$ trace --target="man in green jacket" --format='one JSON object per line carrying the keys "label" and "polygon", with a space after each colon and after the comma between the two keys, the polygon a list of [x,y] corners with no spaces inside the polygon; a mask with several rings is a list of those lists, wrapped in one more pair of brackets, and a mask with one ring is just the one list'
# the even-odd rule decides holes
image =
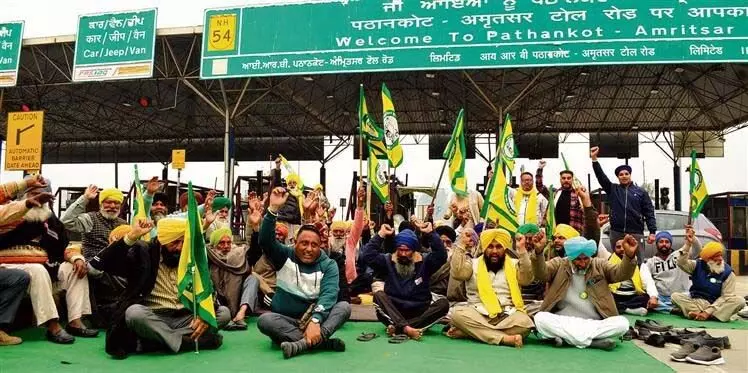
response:
{"label": "man in green jacket", "polygon": [[304,225],[298,231],[294,247],[285,246],[276,240],[275,230],[277,214],[288,198],[288,192],[282,188],[275,188],[269,197],[269,207],[260,228],[259,244],[277,271],[277,279],[276,292],[271,304],[271,312],[261,315],[257,323],[259,330],[281,346],[285,358],[290,358],[310,349],[345,351],[345,345],[342,340],[330,337],[350,318],[351,310],[349,302],[337,302],[339,287],[339,273],[337,264],[322,251],[320,234],[314,226]]}

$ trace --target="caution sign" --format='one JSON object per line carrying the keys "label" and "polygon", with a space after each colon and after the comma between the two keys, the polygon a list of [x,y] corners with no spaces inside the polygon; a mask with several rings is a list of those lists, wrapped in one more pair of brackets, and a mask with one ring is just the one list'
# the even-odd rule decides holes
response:
{"label": "caution sign", "polygon": [[37,171],[41,169],[42,149],[43,121],[44,115],[44,111],[36,111],[32,112],[13,112],[8,114],[8,120],[6,141],[5,166],[5,170],[26,171]]}
{"label": "caution sign", "polygon": [[185,149],[173,149],[172,152],[172,168],[174,169],[181,170],[185,168],[185,163],[186,153]]}
{"label": "caution sign", "polygon": [[209,17],[208,38],[208,51],[220,51],[224,52],[229,51],[233,51],[236,47],[236,38],[237,18],[236,14],[216,14]]}

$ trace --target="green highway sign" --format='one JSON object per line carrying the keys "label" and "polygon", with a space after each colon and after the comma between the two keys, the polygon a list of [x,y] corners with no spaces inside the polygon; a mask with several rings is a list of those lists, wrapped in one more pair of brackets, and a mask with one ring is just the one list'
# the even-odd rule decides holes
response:
{"label": "green highway sign", "polygon": [[11,87],[16,85],[21,51],[22,47],[22,40],[24,25],[24,21],[18,22],[0,23],[0,87]]}
{"label": "green highway sign", "polygon": [[748,57],[748,2],[744,0],[468,0],[343,0],[335,2],[317,2],[205,10],[201,66],[201,79],[256,76],[379,71],[545,66],[722,62],[747,62]]}
{"label": "green highway sign", "polygon": [[153,73],[153,66],[156,32],[157,10],[153,9],[88,15],[80,15],[78,23],[78,29],[76,40],[73,74],[73,81],[96,81],[120,79],[127,79],[151,77]]}

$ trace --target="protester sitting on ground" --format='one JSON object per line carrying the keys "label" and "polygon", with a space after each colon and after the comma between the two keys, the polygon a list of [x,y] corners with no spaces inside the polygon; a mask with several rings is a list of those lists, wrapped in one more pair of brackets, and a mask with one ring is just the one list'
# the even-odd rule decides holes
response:
{"label": "protester sitting on ground", "polygon": [[[227,226],[213,231],[210,237],[210,243],[207,254],[210,265],[211,278],[219,303],[228,307],[232,317],[237,315],[242,300],[250,296],[244,294],[246,280],[250,280],[247,291],[254,285],[255,298],[258,280],[251,275],[251,266],[247,259],[247,246],[234,244],[232,231]],[[243,317],[233,319],[227,326],[226,330],[246,330],[247,326]]]}
{"label": "protester sitting on ground", "polygon": [[52,193],[41,193],[36,195],[32,201],[27,201],[23,199],[14,200],[20,193],[24,193],[27,190],[33,188],[40,188],[46,186],[46,180],[41,175],[31,176],[21,180],[9,182],[0,185],[0,235],[13,230],[18,223],[28,211],[31,207],[40,206],[49,202],[53,199]]}
{"label": "protester sitting on ground", "polygon": [[31,276],[23,270],[17,269],[10,269],[0,266],[0,346],[17,345],[24,341],[19,337],[8,335],[4,330],[13,323],[17,311],[31,281]]}
{"label": "protester sitting on ground", "polygon": [[323,193],[323,186],[319,184],[305,196],[303,205],[304,215],[302,220],[307,224],[312,223],[317,219],[317,210],[322,210],[323,214],[322,218],[327,219],[326,213],[329,206],[322,203],[327,201]]}
{"label": "protester sitting on ground", "polygon": [[446,262],[447,254],[441,239],[433,230],[431,223],[427,223],[419,230],[429,237],[431,253],[424,258],[418,251],[421,245],[415,233],[409,229],[401,231],[395,238],[396,253],[392,254],[380,254],[379,248],[386,237],[394,234],[394,230],[387,224],[382,225],[378,234],[367,243],[362,252],[362,261],[384,279],[384,291],[374,291],[375,307],[378,319],[387,326],[387,332],[390,336],[406,334],[408,338],[419,340],[423,331],[444,317],[449,312],[449,302],[443,298],[432,302],[432,297],[429,289],[431,276]]}
{"label": "protester sitting on ground", "polygon": [[330,252],[342,254],[342,256],[345,260],[344,274],[349,284],[357,277],[356,262],[358,251],[358,247],[364,227],[364,220],[365,212],[364,207],[366,199],[366,189],[362,184],[357,191],[357,207],[355,211],[354,218],[350,226],[346,223],[341,221],[333,222],[330,227],[331,237],[329,241]]}
{"label": "protester sitting on ground", "polygon": [[621,165],[615,169],[615,174],[619,181],[619,184],[612,183],[605,174],[597,159],[599,152],[599,147],[592,147],[590,151],[594,172],[601,187],[605,191],[610,209],[610,230],[609,235],[611,247],[626,234],[632,234],[639,242],[643,242],[645,222],[649,232],[647,239],[647,244],[654,244],[657,228],[654,207],[648,192],[632,183],[631,176],[632,168],[628,165]]}
{"label": "protester sitting on ground", "polygon": [[736,294],[735,288],[737,279],[730,265],[725,263],[723,259],[724,246],[717,242],[710,242],[703,246],[698,260],[689,260],[690,251],[696,239],[692,227],[686,226],[686,232],[685,245],[680,252],[677,263],[679,268],[691,275],[692,283],[689,293],[673,293],[671,298],[674,305],[680,309],[684,317],[700,321],[712,319],[728,323],[745,305],[745,299]]}
{"label": "protester sitting on ground", "polygon": [[[262,303],[266,308],[270,308],[272,299],[275,293],[277,278],[276,270],[269,258],[264,254],[264,250],[259,243],[259,238],[260,224],[265,210],[262,201],[257,198],[256,195],[250,194],[249,201],[249,212],[247,222],[247,235],[251,235],[248,253],[248,261],[252,261],[254,257],[259,257],[253,266],[252,271],[252,276],[258,279],[258,294],[254,297],[250,298],[251,303],[247,304],[247,307],[241,306],[239,312],[241,313],[243,308],[246,313],[248,307],[251,312],[256,312],[258,305],[257,299],[262,295]],[[289,228],[285,223],[280,222],[276,222],[275,231],[276,240],[282,243],[288,242]]]}
{"label": "protester sitting on ground", "polygon": [[277,271],[278,282],[271,306],[271,312],[261,315],[257,322],[258,329],[281,347],[285,358],[290,358],[311,349],[341,351],[345,351],[345,344],[340,339],[332,338],[333,333],[341,327],[350,316],[351,308],[349,302],[338,302],[339,284],[338,265],[321,250],[321,240],[319,232],[312,226],[305,225],[300,228],[293,248],[284,245],[276,239],[276,223],[277,215],[289,197],[289,192],[279,187],[273,190],[269,197],[269,206],[260,228],[259,243]]}
{"label": "protester sitting on ground", "polygon": [[[525,313],[531,317],[540,310],[545,294],[546,286],[546,282],[533,279],[529,284],[525,284],[521,286],[521,293],[524,304]],[[546,245],[547,239],[543,231],[541,236],[541,231],[538,225],[529,223],[518,226],[516,236],[524,235],[525,239],[525,250],[528,252],[534,252],[536,249],[535,245]],[[514,259],[519,259],[519,257],[516,246],[507,250],[508,255]],[[543,237],[542,241],[538,238]],[[515,243],[517,242],[517,238],[515,238]]]}
{"label": "protester sitting on ground", "polygon": [[[168,208],[169,202],[169,198],[167,194],[159,191],[163,185],[159,181],[158,177],[152,177],[145,186],[145,190],[143,194],[143,201],[146,209],[149,213],[150,218],[154,225],[162,218],[166,217],[170,214]],[[155,226],[150,234],[151,239],[156,237],[157,233],[156,227]]]}
{"label": "protester sitting on ground", "polygon": [[432,292],[433,296],[442,297],[447,297],[450,277],[450,258],[453,252],[451,248],[456,244],[457,238],[456,234],[453,228],[446,225],[446,222],[441,221],[434,224],[434,230],[440,238],[447,252],[447,261],[429,279],[430,286],[429,290]]}
{"label": "protester sitting on ground", "polygon": [[215,219],[205,231],[206,237],[210,237],[213,231],[223,228],[230,228],[231,225],[229,215],[229,211],[232,207],[232,203],[230,199],[226,197],[222,196],[217,196],[213,199],[212,206],[212,210],[215,215]]}
{"label": "protester sitting on ground", "polygon": [[450,313],[455,305],[467,301],[467,296],[464,281],[459,281],[450,276],[451,270],[451,257],[457,250],[461,250],[472,258],[476,258],[482,254],[482,250],[478,244],[479,238],[473,229],[465,229],[458,237],[452,228],[446,225],[439,225],[443,223],[438,221],[435,231],[440,237],[447,251],[448,258],[444,265],[430,277],[430,291],[438,297],[445,297],[451,304]]}
{"label": "protester sitting on ground", "polygon": [[565,245],[566,258],[557,257],[546,262],[539,249],[531,256],[535,278],[541,281],[549,281],[549,287],[540,312],[535,315],[534,320],[537,331],[542,337],[550,339],[556,346],[561,346],[564,342],[579,348],[589,347],[610,350],[616,347],[616,339],[625,334],[629,327],[629,322],[625,317],[619,316],[614,299],[609,289],[609,284],[620,282],[631,278],[636,267],[636,256],[639,245],[632,236],[625,236],[623,246],[625,255],[619,264],[615,265],[605,260],[592,257],[598,249],[594,241],[579,237],[566,240]]}
{"label": "protester sitting on ground", "polygon": [[[617,283],[610,284],[609,286],[615,300],[618,312],[633,315],[642,316],[646,316],[649,310],[655,310],[658,304],[658,291],[651,276],[647,271],[647,275],[642,274],[645,264],[642,264],[642,271],[638,266],[635,270],[633,275],[630,279]],[[624,254],[623,243],[623,239],[616,242],[613,255],[610,256],[609,262],[615,265],[621,262]]]}
{"label": "protester sitting on ground", "polygon": [[544,225],[546,212],[548,205],[548,200],[541,194],[539,194],[534,184],[533,175],[528,172],[523,172],[520,177],[521,184],[519,188],[515,189],[513,188],[509,189],[508,196],[509,200],[513,202],[515,210],[517,213],[517,221],[520,226],[529,223],[540,225]]}
{"label": "protester sitting on ground", "polygon": [[453,193],[448,198],[450,209],[444,217],[444,219],[449,220],[454,219],[453,229],[454,227],[458,233],[465,228],[474,228],[477,224],[481,222],[481,213],[483,206],[484,200],[482,195],[476,191],[472,190],[469,190],[465,196],[461,196]]}
{"label": "protester sitting on ground", "polygon": [[686,293],[692,284],[688,274],[678,267],[677,259],[684,248],[674,251],[672,247],[673,237],[669,232],[661,231],[656,236],[656,252],[654,256],[646,260],[641,266],[641,275],[644,280],[648,276],[652,278],[656,286],[658,294],[658,298],[656,310],[668,313],[673,310],[673,305],[671,299],[672,294],[677,293]]}
{"label": "protester sitting on ground", "polygon": [[300,178],[298,174],[292,173],[286,176],[286,182],[288,195],[288,200],[279,213],[278,217],[278,221],[284,222],[289,225],[290,231],[290,236],[294,237],[299,224],[305,223],[302,218],[304,215],[304,196]]}
{"label": "protester sitting on ground", "polygon": [[320,247],[323,252],[328,255],[329,258],[334,261],[337,266],[339,275],[338,292],[337,301],[350,303],[351,299],[349,285],[345,273],[347,259],[343,252],[344,251],[332,251],[330,247],[330,237],[329,232],[330,230],[326,223],[319,221],[313,225],[319,234],[320,238]]}
{"label": "protester sitting on ground", "polygon": [[[185,216],[187,211],[188,205],[188,196],[187,192],[183,192],[179,197],[179,206],[181,214],[176,214],[179,216]],[[200,192],[193,191],[196,201],[197,205],[203,205],[206,199]]]}
{"label": "protester sitting on ground", "polygon": [[[564,170],[560,172],[560,188],[554,191],[554,213],[555,223],[569,225],[577,231],[583,231],[586,223],[586,215],[584,211],[583,202],[578,194],[579,190],[579,186],[574,186],[574,173],[569,170]],[[543,182],[543,170],[546,164],[545,160],[540,162],[539,166],[536,172],[536,188],[547,200],[550,196],[550,192]]]}
{"label": "protester sitting on ground", "polygon": [[510,258],[505,254],[512,246],[512,238],[510,233],[503,229],[491,229],[483,232],[480,237],[480,245],[483,250],[483,255],[477,258],[469,257],[461,248],[457,248],[451,259],[451,277],[459,281],[466,281],[468,304],[456,307],[451,318],[452,327],[446,334],[453,338],[470,337],[488,344],[523,347],[523,338],[527,336],[534,325],[525,310],[520,287],[532,283],[533,274],[530,258],[525,246],[526,240],[524,233],[518,234],[516,251],[519,259]]}
{"label": "protester sitting on ground", "polygon": [[597,211],[592,204],[592,201],[588,192],[584,187],[580,187],[575,190],[575,194],[580,200],[582,204],[584,217],[584,229],[582,233],[573,227],[567,224],[556,224],[550,237],[551,241],[549,242],[544,254],[547,261],[556,257],[565,257],[564,244],[566,240],[582,235],[585,238],[594,241],[599,246],[595,256],[599,258],[607,260],[610,254],[600,242],[600,228]]}
{"label": "protester sitting on ground", "polygon": [[[46,336],[49,341],[61,344],[69,344],[74,342],[74,336],[85,337],[97,337],[98,331],[94,329],[87,329],[80,317],[91,314],[91,307],[88,291],[87,266],[86,261],[78,252],[75,256],[71,251],[65,252],[69,242],[64,225],[54,214],[47,203],[52,199],[50,183],[46,180],[38,181],[29,184],[24,194],[26,213],[15,220],[6,222],[6,227],[14,226],[14,229],[0,236],[0,267],[23,270],[30,275],[29,293],[37,325],[46,325],[47,331]],[[61,282],[60,287],[66,291],[65,296],[69,321],[66,329],[62,329],[54,299],[51,276],[57,276]],[[67,260],[69,262],[58,270],[54,266]]]}
{"label": "protester sitting on ground", "polygon": [[[162,218],[158,224],[158,237],[149,242],[139,241],[152,230],[152,223],[148,221],[136,222],[128,234],[100,254],[100,260],[96,265],[107,271],[114,273],[126,272],[131,276],[128,280],[128,288],[122,297],[120,306],[124,308],[124,326],[115,320],[114,326],[107,334],[107,352],[120,358],[136,351],[138,344],[134,337],[140,338],[141,352],[165,348],[174,353],[195,349],[195,340],[201,350],[218,348],[222,343],[222,336],[210,328],[206,321],[193,317],[193,312],[186,308],[179,299],[177,285],[177,273],[185,232],[187,228],[187,220],[180,218]],[[230,312],[227,308],[216,303],[215,315],[219,329],[225,326],[230,320]]]}

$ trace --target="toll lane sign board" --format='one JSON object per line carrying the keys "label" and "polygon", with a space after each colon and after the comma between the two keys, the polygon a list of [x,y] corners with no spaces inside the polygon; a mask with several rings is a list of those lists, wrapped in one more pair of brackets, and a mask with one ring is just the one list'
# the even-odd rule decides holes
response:
{"label": "toll lane sign board", "polygon": [[201,67],[201,79],[254,76],[383,71],[581,65],[741,62],[748,61],[748,4],[747,0],[648,0],[644,1],[580,0],[328,0],[289,4],[277,4],[205,10]]}
{"label": "toll lane sign board", "polygon": [[33,111],[31,112],[12,112],[8,114],[5,161],[5,169],[19,171],[37,171],[41,169],[42,149],[42,143],[44,111]]}
{"label": "toll lane sign board", "polygon": [[22,38],[24,26],[24,22],[0,23],[0,87],[11,87],[16,85],[22,44]]}
{"label": "toll lane sign board", "polygon": [[156,35],[157,9],[89,15],[80,15],[76,40],[73,77],[73,81],[96,81],[152,77]]}

